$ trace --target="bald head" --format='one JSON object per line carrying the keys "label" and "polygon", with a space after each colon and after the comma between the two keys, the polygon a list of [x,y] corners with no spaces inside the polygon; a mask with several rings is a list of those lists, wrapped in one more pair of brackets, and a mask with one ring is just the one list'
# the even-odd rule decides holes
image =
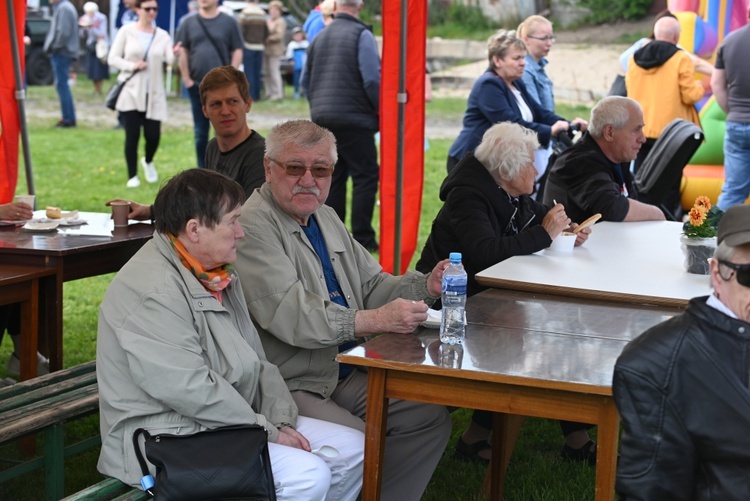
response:
{"label": "bald head", "polygon": [[662,17],[654,24],[654,36],[655,40],[668,42],[676,44],[679,40],[681,28],[678,20],[671,17]]}

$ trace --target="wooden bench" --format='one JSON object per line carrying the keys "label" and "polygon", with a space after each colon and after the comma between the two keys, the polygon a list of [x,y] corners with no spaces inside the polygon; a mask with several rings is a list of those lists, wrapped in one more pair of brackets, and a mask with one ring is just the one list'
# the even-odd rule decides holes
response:
{"label": "wooden bench", "polygon": [[94,361],[36,378],[0,389],[0,446],[41,431],[44,431],[44,455],[19,464],[0,472],[0,483],[37,469],[44,468],[46,499],[57,500],[64,496],[64,462],[66,457],[99,445],[101,441],[98,435],[66,447],[64,443],[64,422],[98,412],[98,389]]}
{"label": "wooden bench", "polygon": [[152,499],[147,493],[139,489],[133,488],[114,478],[108,478],[77,493],[63,499],[62,501],[142,501]]}

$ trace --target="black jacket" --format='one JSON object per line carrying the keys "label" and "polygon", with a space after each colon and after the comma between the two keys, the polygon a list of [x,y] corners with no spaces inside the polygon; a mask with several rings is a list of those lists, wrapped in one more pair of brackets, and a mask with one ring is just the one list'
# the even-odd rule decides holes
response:
{"label": "black jacket", "polygon": [[616,487],[623,500],[696,500],[747,501],[750,497],[750,394],[749,383],[750,324],[730,317],[707,305],[704,297],[693,299],[684,313],[652,328],[628,344],[616,363],[613,384],[613,394],[623,422],[623,429]]}
{"label": "black jacket", "polygon": [[[484,290],[474,279],[475,274],[499,262],[516,255],[527,255],[548,247],[552,240],[541,224],[549,209],[528,196],[519,197],[518,210],[511,202],[507,193],[499,187],[487,170],[471,153],[467,153],[447,177],[440,190],[440,199],[445,202],[432,224],[431,231],[416,267],[420,272],[429,273],[440,260],[448,258],[450,252],[461,252],[463,264],[468,274],[468,296]],[[514,233],[510,218],[514,218],[518,233]]]}
{"label": "black jacket", "polygon": [[[602,213],[602,221],[613,221],[618,222],[624,220],[629,210],[628,198],[637,199],[637,192],[627,164],[617,164],[612,163],[606,156],[596,142],[587,132],[580,140],[561,154],[550,169],[544,189],[544,203],[551,206],[554,200],[564,205],[566,213],[574,223],[580,223],[595,214]],[[624,185],[627,191],[627,198],[620,189]],[[620,171],[616,170],[619,165]]]}
{"label": "black jacket", "polygon": [[305,72],[310,81],[306,81],[312,121],[320,125],[334,129],[343,127],[375,131],[379,130],[379,108],[369,97],[359,67],[359,42],[362,32],[370,28],[352,15],[345,14],[337,14],[333,22],[317,35],[309,47]]}

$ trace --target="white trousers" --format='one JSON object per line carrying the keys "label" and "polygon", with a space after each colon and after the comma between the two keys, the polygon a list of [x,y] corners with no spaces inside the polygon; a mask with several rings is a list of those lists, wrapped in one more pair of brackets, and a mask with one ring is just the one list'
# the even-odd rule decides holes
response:
{"label": "white trousers", "polygon": [[364,434],[357,430],[344,426],[308,417],[298,416],[296,429],[309,441],[312,449],[325,445],[333,446],[340,454],[334,458],[320,456],[295,448],[274,443],[269,443],[269,451],[278,501],[311,501],[356,500],[362,486],[364,451]]}

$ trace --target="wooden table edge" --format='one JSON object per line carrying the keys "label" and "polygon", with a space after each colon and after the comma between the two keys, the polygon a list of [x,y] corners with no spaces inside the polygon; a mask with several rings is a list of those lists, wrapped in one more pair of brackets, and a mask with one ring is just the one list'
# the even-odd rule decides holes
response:
{"label": "wooden table edge", "polygon": [[651,305],[684,308],[688,305],[689,299],[671,298],[606,291],[585,289],[571,287],[542,284],[487,277],[476,275],[477,282],[481,285],[488,287],[520,291],[588,299],[604,300],[621,303]]}

